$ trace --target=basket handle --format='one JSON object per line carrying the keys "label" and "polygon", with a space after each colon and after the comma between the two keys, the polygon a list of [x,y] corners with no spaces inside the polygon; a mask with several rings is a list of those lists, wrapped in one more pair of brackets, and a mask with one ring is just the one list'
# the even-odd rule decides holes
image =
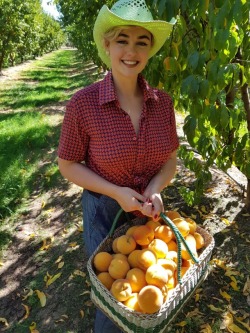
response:
{"label": "basket handle", "polygon": [[[116,227],[116,225],[120,217],[123,212],[123,210],[121,207],[120,209],[117,213],[115,217],[110,230],[108,235],[110,238],[113,234]],[[130,221],[129,215],[125,212],[126,214],[127,220]]]}
{"label": "basket handle", "polygon": [[[181,243],[183,243],[188,252],[192,259],[195,263],[199,263],[199,260],[195,257],[194,256],[188,245],[186,241],[178,229],[175,225],[165,214],[161,213],[160,212],[160,216],[163,220],[171,229],[173,231],[176,238],[177,246],[178,249],[177,254],[177,278],[179,283],[182,284],[181,273],[182,258],[181,257]],[[109,233],[108,235],[110,238],[113,234],[118,220],[123,212],[123,211],[122,207],[117,213],[115,217]],[[127,215],[127,219],[130,220],[128,214],[125,215]]]}
{"label": "basket handle", "polygon": [[181,243],[183,243],[188,252],[192,259],[195,263],[199,263],[199,260],[195,257],[194,256],[187,243],[185,239],[180,232],[173,222],[164,214],[160,212],[160,216],[163,220],[171,229],[174,232],[176,239],[178,251],[177,252],[177,278],[179,283],[182,284],[181,273],[181,266],[182,262],[181,253]]}

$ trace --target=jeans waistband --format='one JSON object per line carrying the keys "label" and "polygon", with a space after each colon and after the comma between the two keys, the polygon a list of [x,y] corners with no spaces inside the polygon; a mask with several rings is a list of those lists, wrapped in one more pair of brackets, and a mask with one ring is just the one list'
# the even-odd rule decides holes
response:
{"label": "jeans waistband", "polygon": [[93,195],[94,197],[99,198],[103,195],[102,194],[89,190],[85,190],[89,192],[89,194]]}

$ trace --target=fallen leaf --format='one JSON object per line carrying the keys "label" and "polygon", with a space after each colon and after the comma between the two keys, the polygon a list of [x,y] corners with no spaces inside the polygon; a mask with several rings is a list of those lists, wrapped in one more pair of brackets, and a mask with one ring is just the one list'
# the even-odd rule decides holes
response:
{"label": "fallen leaf", "polygon": [[4,318],[2,316],[0,319],[1,324],[2,323],[7,327],[9,327],[8,321]]}
{"label": "fallen leaf", "polygon": [[201,324],[201,329],[200,333],[213,333],[210,325],[208,324],[203,324],[202,326]]}
{"label": "fallen leaf", "polygon": [[228,326],[228,330],[231,332],[236,333],[246,333],[245,330],[243,330],[235,324],[231,324]]}
{"label": "fallen leaf", "polygon": [[84,318],[84,311],[82,310],[80,310],[80,314],[81,318]]}
{"label": "fallen leaf", "polygon": [[25,300],[29,297],[33,295],[33,291],[31,288],[28,293],[22,297],[22,300]]}
{"label": "fallen leaf", "polygon": [[182,322],[175,324],[178,326],[183,327],[187,325],[187,322],[186,321],[182,321]]}
{"label": "fallen leaf", "polygon": [[64,262],[60,262],[58,265],[58,269],[60,269],[64,266]]}
{"label": "fallen leaf", "polygon": [[220,308],[215,307],[213,304],[209,304],[208,306],[212,311],[217,312],[222,312],[224,311]]}
{"label": "fallen leaf", "polygon": [[36,293],[40,301],[41,307],[44,307],[46,304],[46,297],[44,293],[45,292],[38,291],[40,290],[35,290]]}
{"label": "fallen leaf", "polygon": [[[59,278],[60,278],[60,277],[62,273],[59,273],[53,276],[52,276],[47,273],[47,275],[45,278],[46,286],[47,287],[53,283]],[[47,280],[46,278],[47,277]]]}
{"label": "fallen leaf", "polygon": [[23,320],[27,319],[29,317],[30,311],[30,307],[22,303],[22,305],[25,309],[26,312],[23,318],[21,319]]}
{"label": "fallen leaf", "polygon": [[30,331],[30,333],[39,333],[38,329],[37,331],[36,328],[36,323],[34,322],[33,321],[29,327]]}
{"label": "fallen leaf", "polygon": [[227,219],[222,217],[221,220],[227,225],[231,225],[231,222]]}
{"label": "fallen leaf", "polygon": [[86,277],[86,273],[79,270],[76,270],[72,273],[75,275],[79,276]]}
{"label": "fallen leaf", "polygon": [[243,294],[244,296],[248,296],[250,293],[250,280],[248,275],[247,280],[244,286],[243,290]]}
{"label": "fallen leaf", "polygon": [[57,260],[55,262],[56,264],[60,262],[63,258],[63,256],[59,256]]}
{"label": "fallen leaf", "polygon": [[72,242],[68,244],[70,245],[69,246],[73,248],[77,246],[78,245],[77,242]]}
{"label": "fallen leaf", "polygon": [[230,301],[231,297],[227,292],[223,291],[220,289],[220,293],[222,297],[228,301]]}

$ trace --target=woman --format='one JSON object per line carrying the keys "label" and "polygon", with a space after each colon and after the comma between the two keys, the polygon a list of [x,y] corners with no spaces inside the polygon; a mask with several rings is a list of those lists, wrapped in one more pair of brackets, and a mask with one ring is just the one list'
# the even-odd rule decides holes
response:
{"label": "woman", "polygon": [[[171,99],[166,93],[150,87],[141,74],[148,61],[161,47],[171,32],[172,24],[166,22],[153,20],[152,16],[144,2],[139,0],[130,1],[120,0],[109,10],[106,5],[101,8],[94,26],[94,39],[103,62],[111,69],[102,81],[93,84],[77,92],[68,104],[62,128],[58,154],[59,158],[59,167],[63,176],[84,189],[82,198],[84,227],[84,240],[87,251],[90,256],[109,231],[115,216],[120,208],[132,214],[152,217],[156,221],[163,210],[161,192],[169,183],[175,174],[176,164],[176,151],[179,145],[176,130],[174,111]],[[98,310],[95,325],[95,333],[109,332],[109,333],[121,331]],[[121,219],[120,224],[126,222]]]}

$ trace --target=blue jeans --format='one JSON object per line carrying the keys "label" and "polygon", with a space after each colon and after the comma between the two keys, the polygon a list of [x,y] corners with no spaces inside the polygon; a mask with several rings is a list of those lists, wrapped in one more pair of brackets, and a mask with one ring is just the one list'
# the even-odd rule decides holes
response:
{"label": "blue jeans", "polygon": [[[119,204],[113,199],[107,196],[103,195],[99,196],[88,190],[84,190],[82,197],[83,216],[84,230],[84,238],[85,246],[88,256],[91,256],[94,251],[99,245],[109,232],[111,228],[114,219],[117,213],[120,209]],[[122,331],[101,311],[97,308],[95,322],[95,326],[94,333],[121,333]],[[126,218],[121,216],[117,224],[117,227],[121,225],[126,222]]]}

